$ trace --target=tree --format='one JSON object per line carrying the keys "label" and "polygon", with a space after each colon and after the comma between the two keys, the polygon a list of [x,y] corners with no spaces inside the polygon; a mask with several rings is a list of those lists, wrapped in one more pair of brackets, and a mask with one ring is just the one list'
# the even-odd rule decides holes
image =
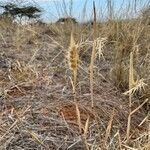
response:
{"label": "tree", "polygon": [[28,17],[29,19],[34,18],[39,18],[40,16],[40,14],[38,14],[42,11],[36,7],[32,6],[26,6],[28,7],[19,8],[18,14],[22,17]]}
{"label": "tree", "polygon": [[26,17],[30,19],[37,18],[39,18],[41,14],[40,15],[41,11],[39,8],[38,8],[34,6],[23,6],[21,7],[15,4],[11,3],[8,3],[4,5],[0,5],[0,6],[3,10],[3,13],[0,15],[7,17],[9,17],[15,19],[19,17],[21,19],[24,17]]}
{"label": "tree", "polygon": [[55,23],[64,23],[62,24],[67,23],[71,23],[76,24],[77,22],[75,18],[69,17],[65,17],[67,18],[63,18],[57,19],[59,20]]}

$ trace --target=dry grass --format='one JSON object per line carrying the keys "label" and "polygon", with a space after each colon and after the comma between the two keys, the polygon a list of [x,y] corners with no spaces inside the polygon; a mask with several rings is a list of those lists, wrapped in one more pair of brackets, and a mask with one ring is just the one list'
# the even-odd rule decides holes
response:
{"label": "dry grass", "polygon": [[[74,25],[70,24],[59,25],[54,24],[38,25],[16,25],[4,20],[0,20],[0,116],[0,149],[17,150],[41,149],[54,150],[60,149],[64,150],[67,149],[71,150],[78,149],[98,150],[102,149],[115,150],[123,150],[127,149],[142,150],[149,150],[150,144],[150,134],[149,111],[150,105],[149,101],[150,95],[150,80],[149,71],[150,65],[149,58],[150,54],[149,47],[150,32],[149,25],[143,23],[141,18],[126,21],[122,20],[110,20],[104,23],[100,23],[96,21],[96,11],[94,11],[94,26],[79,24]],[[99,59],[95,58],[99,55]]]}

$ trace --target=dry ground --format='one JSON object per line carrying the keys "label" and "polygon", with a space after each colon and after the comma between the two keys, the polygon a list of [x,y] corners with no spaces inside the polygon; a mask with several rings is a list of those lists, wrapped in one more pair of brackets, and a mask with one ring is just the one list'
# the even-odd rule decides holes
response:
{"label": "dry ground", "polygon": [[[66,57],[69,43],[70,31],[65,31],[63,27],[56,27],[23,26],[19,27],[15,25],[7,27],[6,25],[2,24],[0,30],[0,89],[0,140],[0,150],[41,150],[39,149],[56,150],[80,150],[84,149],[80,136],[77,121],[77,119],[70,80],[71,74],[69,70]],[[83,130],[88,116],[90,117],[87,139],[91,149],[95,150],[102,149],[130,149],[130,147],[134,147],[136,149],[142,149],[148,141],[147,122],[145,122],[141,125],[139,125],[147,115],[144,109],[140,109],[132,118],[131,129],[131,135],[130,142],[126,144],[126,131],[128,112],[128,97],[122,94],[123,92],[114,86],[114,84],[110,78],[110,71],[113,66],[112,54],[113,55],[112,49],[109,44],[106,44],[104,51],[104,59],[97,60],[95,68],[94,89],[94,108],[92,111],[91,106],[89,84],[89,64],[92,45],[90,44],[91,38],[90,40],[91,33],[83,35],[83,37],[79,34],[75,33],[76,38],[84,39],[84,45],[80,49],[87,49],[81,52],[80,57],[81,60],[78,71],[77,100],[78,98]],[[114,114],[113,121],[109,137],[107,141],[107,145],[104,145],[107,127],[113,111],[114,109]],[[134,109],[139,105],[135,102]],[[87,46],[86,44],[85,39],[87,39]]]}

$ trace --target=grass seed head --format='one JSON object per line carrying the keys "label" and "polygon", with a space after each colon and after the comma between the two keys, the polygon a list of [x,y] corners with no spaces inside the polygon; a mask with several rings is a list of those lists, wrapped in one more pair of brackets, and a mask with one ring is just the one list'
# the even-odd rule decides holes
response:
{"label": "grass seed head", "polygon": [[69,57],[68,58],[70,69],[74,71],[77,70],[78,57],[78,53],[77,46],[75,43],[73,35],[73,33],[71,33],[70,45],[69,50]]}

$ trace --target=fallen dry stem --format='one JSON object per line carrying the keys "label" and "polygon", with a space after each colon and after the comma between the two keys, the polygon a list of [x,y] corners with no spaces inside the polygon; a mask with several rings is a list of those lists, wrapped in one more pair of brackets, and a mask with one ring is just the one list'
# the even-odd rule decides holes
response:
{"label": "fallen dry stem", "polygon": [[130,115],[132,115],[137,111],[146,103],[150,100],[148,99],[147,98],[144,102],[131,112]]}

